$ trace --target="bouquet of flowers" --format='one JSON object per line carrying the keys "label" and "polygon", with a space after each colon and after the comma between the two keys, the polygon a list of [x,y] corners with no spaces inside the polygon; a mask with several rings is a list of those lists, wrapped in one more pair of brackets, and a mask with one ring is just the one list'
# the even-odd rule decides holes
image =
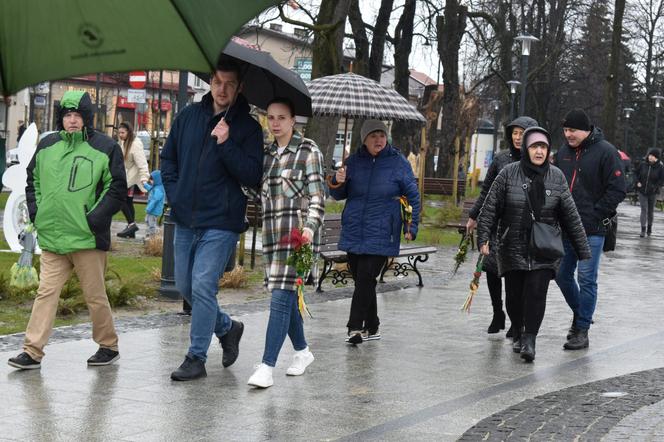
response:
{"label": "bouquet of flowers", "polygon": [[453,270],[453,275],[456,274],[460,266],[465,262],[468,252],[469,247],[472,242],[472,233],[464,233],[460,241],[459,247],[454,259],[455,263]]}
{"label": "bouquet of flowers", "polygon": [[473,278],[470,284],[470,291],[461,309],[463,311],[470,314],[470,308],[472,304],[473,299],[479,287],[479,280],[482,273],[482,269],[483,265],[484,255],[480,254],[477,261],[476,266],[475,272],[473,274]]}
{"label": "bouquet of flowers", "polygon": [[313,318],[304,300],[304,278],[308,276],[314,261],[314,255],[312,246],[303,235],[303,228],[293,228],[290,234],[283,237],[280,242],[283,245],[290,245],[294,250],[287,260],[287,264],[295,268],[297,277],[296,281],[298,300],[298,308],[303,319],[306,311],[310,318]]}
{"label": "bouquet of flowers", "polygon": [[401,214],[402,220],[406,228],[406,232],[410,232],[410,227],[412,223],[412,207],[409,202],[406,196],[402,195],[402,196],[398,197],[401,208]]}
{"label": "bouquet of flowers", "polygon": [[19,239],[23,249],[21,254],[17,263],[13,264],[10,270],[10,285],[21,288],[31,287],[39,284],[39,280],[37,272],[32,264],[32,260],[36,244],[35,229],[33,224],[29,222],[21,234]]}

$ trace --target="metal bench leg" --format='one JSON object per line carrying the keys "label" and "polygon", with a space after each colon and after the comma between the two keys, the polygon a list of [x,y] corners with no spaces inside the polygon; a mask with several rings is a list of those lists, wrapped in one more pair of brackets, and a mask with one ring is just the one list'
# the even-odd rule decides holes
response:
{"label": "metal bench leg", "polygon": [[423,287],[423,282],[422,277],[418,269],[417,268],[417,263],[420,262],[426,262],[429,258],[428,254],[424,255],[420,255],[412,256],[408,257],[408,260],[413,270],[417,275],[419,280],[418,285],[419,287]]}
{"label": "metal bench leg", "polygon": [[389,268],[393,263],[394,262],[394,258],[387,258],[385,264],[384,264],[380,274],[380,278],[379,281],[380,283],[384,283],[384,276],[387,272]]}
{"label": "metal bench leg", "polygon": [[332,268],[333,265],[333,261],[330,261],[324,260],[324,264],[322,272],[320,277],[318,283],[316,291],[320,293],[321,292],[323,291],[321,287],[324,280],[330,272]]}

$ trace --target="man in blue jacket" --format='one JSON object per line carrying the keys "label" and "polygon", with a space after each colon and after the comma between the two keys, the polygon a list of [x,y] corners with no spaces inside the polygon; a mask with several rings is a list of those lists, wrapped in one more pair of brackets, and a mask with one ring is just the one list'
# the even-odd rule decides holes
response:
{"label": "man in blue jacket", "polygon": [[206,376],[205,364],[213,333],[219,338],[223,351],[223,364],[226,368],[234,363],[239,353],[239,343],[244,328],[241,322],[232,320],[219,306],[217,300],[218,282],[235,247],[240,233],[245,230],[246,199],[240,186],[257,187],[262,175],[263,141],[261,126],[249,115],[249,106],[242,93],[242,66],[233,60],[221,56],[211,77],[211,90],[201,101],[185,108],[176,118],[161,155],[161,172],[168,201],[172,208],[171,215],[176,224],[174,245],[176,287],[192,307],[189,351],[180,367],[171,374],[171,379],[179,381],[191,380]]}
{"label": "man in blue jacket", "polygon": [[[599,264],[610,219],[616,212],[617,205],[625,198],[626,188],[623,170],[617,149],[605,140],[600,129],[591,125],[588,115],[582,109],[572,109],[565,117],[562,123],[566,142],[557,153],[556,164],[564,173],[579,213],[591,248],[592,259],[580,261],[568,240],[564,241],[565,252],[556,278],[556,282],[573,312],[573,320],[564,348],[568,350],[577,350],[589,347],[588,333],[597,301],[597,284]],[[576,269],[578,278],[573,278]]]}

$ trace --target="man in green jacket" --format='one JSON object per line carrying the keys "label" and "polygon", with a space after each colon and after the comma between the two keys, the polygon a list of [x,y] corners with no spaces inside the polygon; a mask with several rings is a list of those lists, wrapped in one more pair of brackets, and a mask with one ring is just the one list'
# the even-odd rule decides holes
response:
{"label": "man in green jacket", "polygon": [[110,364],[119,358],[118,341],[104,282],[107,253],[110,247],[110,227],[113,214],[119,210],[125,198],[126,179],[121,150],[115,141],[93,129],[93,107],[89,94],[82,91],[67,91],[61,101],[58,132],[45,137],[39,144],[27,170],[26,197],[30,219],[35,224],[42,253],[40,260],[40,283],[26,332],[22,353],[8,360],[10,366],[21,369],[39,369],[44,355],[43,349],[52,331],[61,290],[74,269],[77,275],[90,313],[93,326],[93,339],[99,346],[99,350],[86,362],[91,366]]}

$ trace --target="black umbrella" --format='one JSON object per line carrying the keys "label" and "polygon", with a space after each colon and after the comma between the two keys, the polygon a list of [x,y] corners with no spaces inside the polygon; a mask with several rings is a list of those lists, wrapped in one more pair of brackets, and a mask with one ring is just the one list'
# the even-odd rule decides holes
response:
{"label": "black umbrella", "polygon": [[[262,109],[266,109],[268,102],[275,97],[286,97],[293,101],[296,114],[302,116],[312,116],[312,108],[310,94],[305,84],[298,74],[281,65],[267,52],[260,51],[231,40],[222,52],[226,55],[246,64],[243,73],[244,87],[242,93],[250,103]],[[210,73],[196,73],[200,78],[209,83]]]}

